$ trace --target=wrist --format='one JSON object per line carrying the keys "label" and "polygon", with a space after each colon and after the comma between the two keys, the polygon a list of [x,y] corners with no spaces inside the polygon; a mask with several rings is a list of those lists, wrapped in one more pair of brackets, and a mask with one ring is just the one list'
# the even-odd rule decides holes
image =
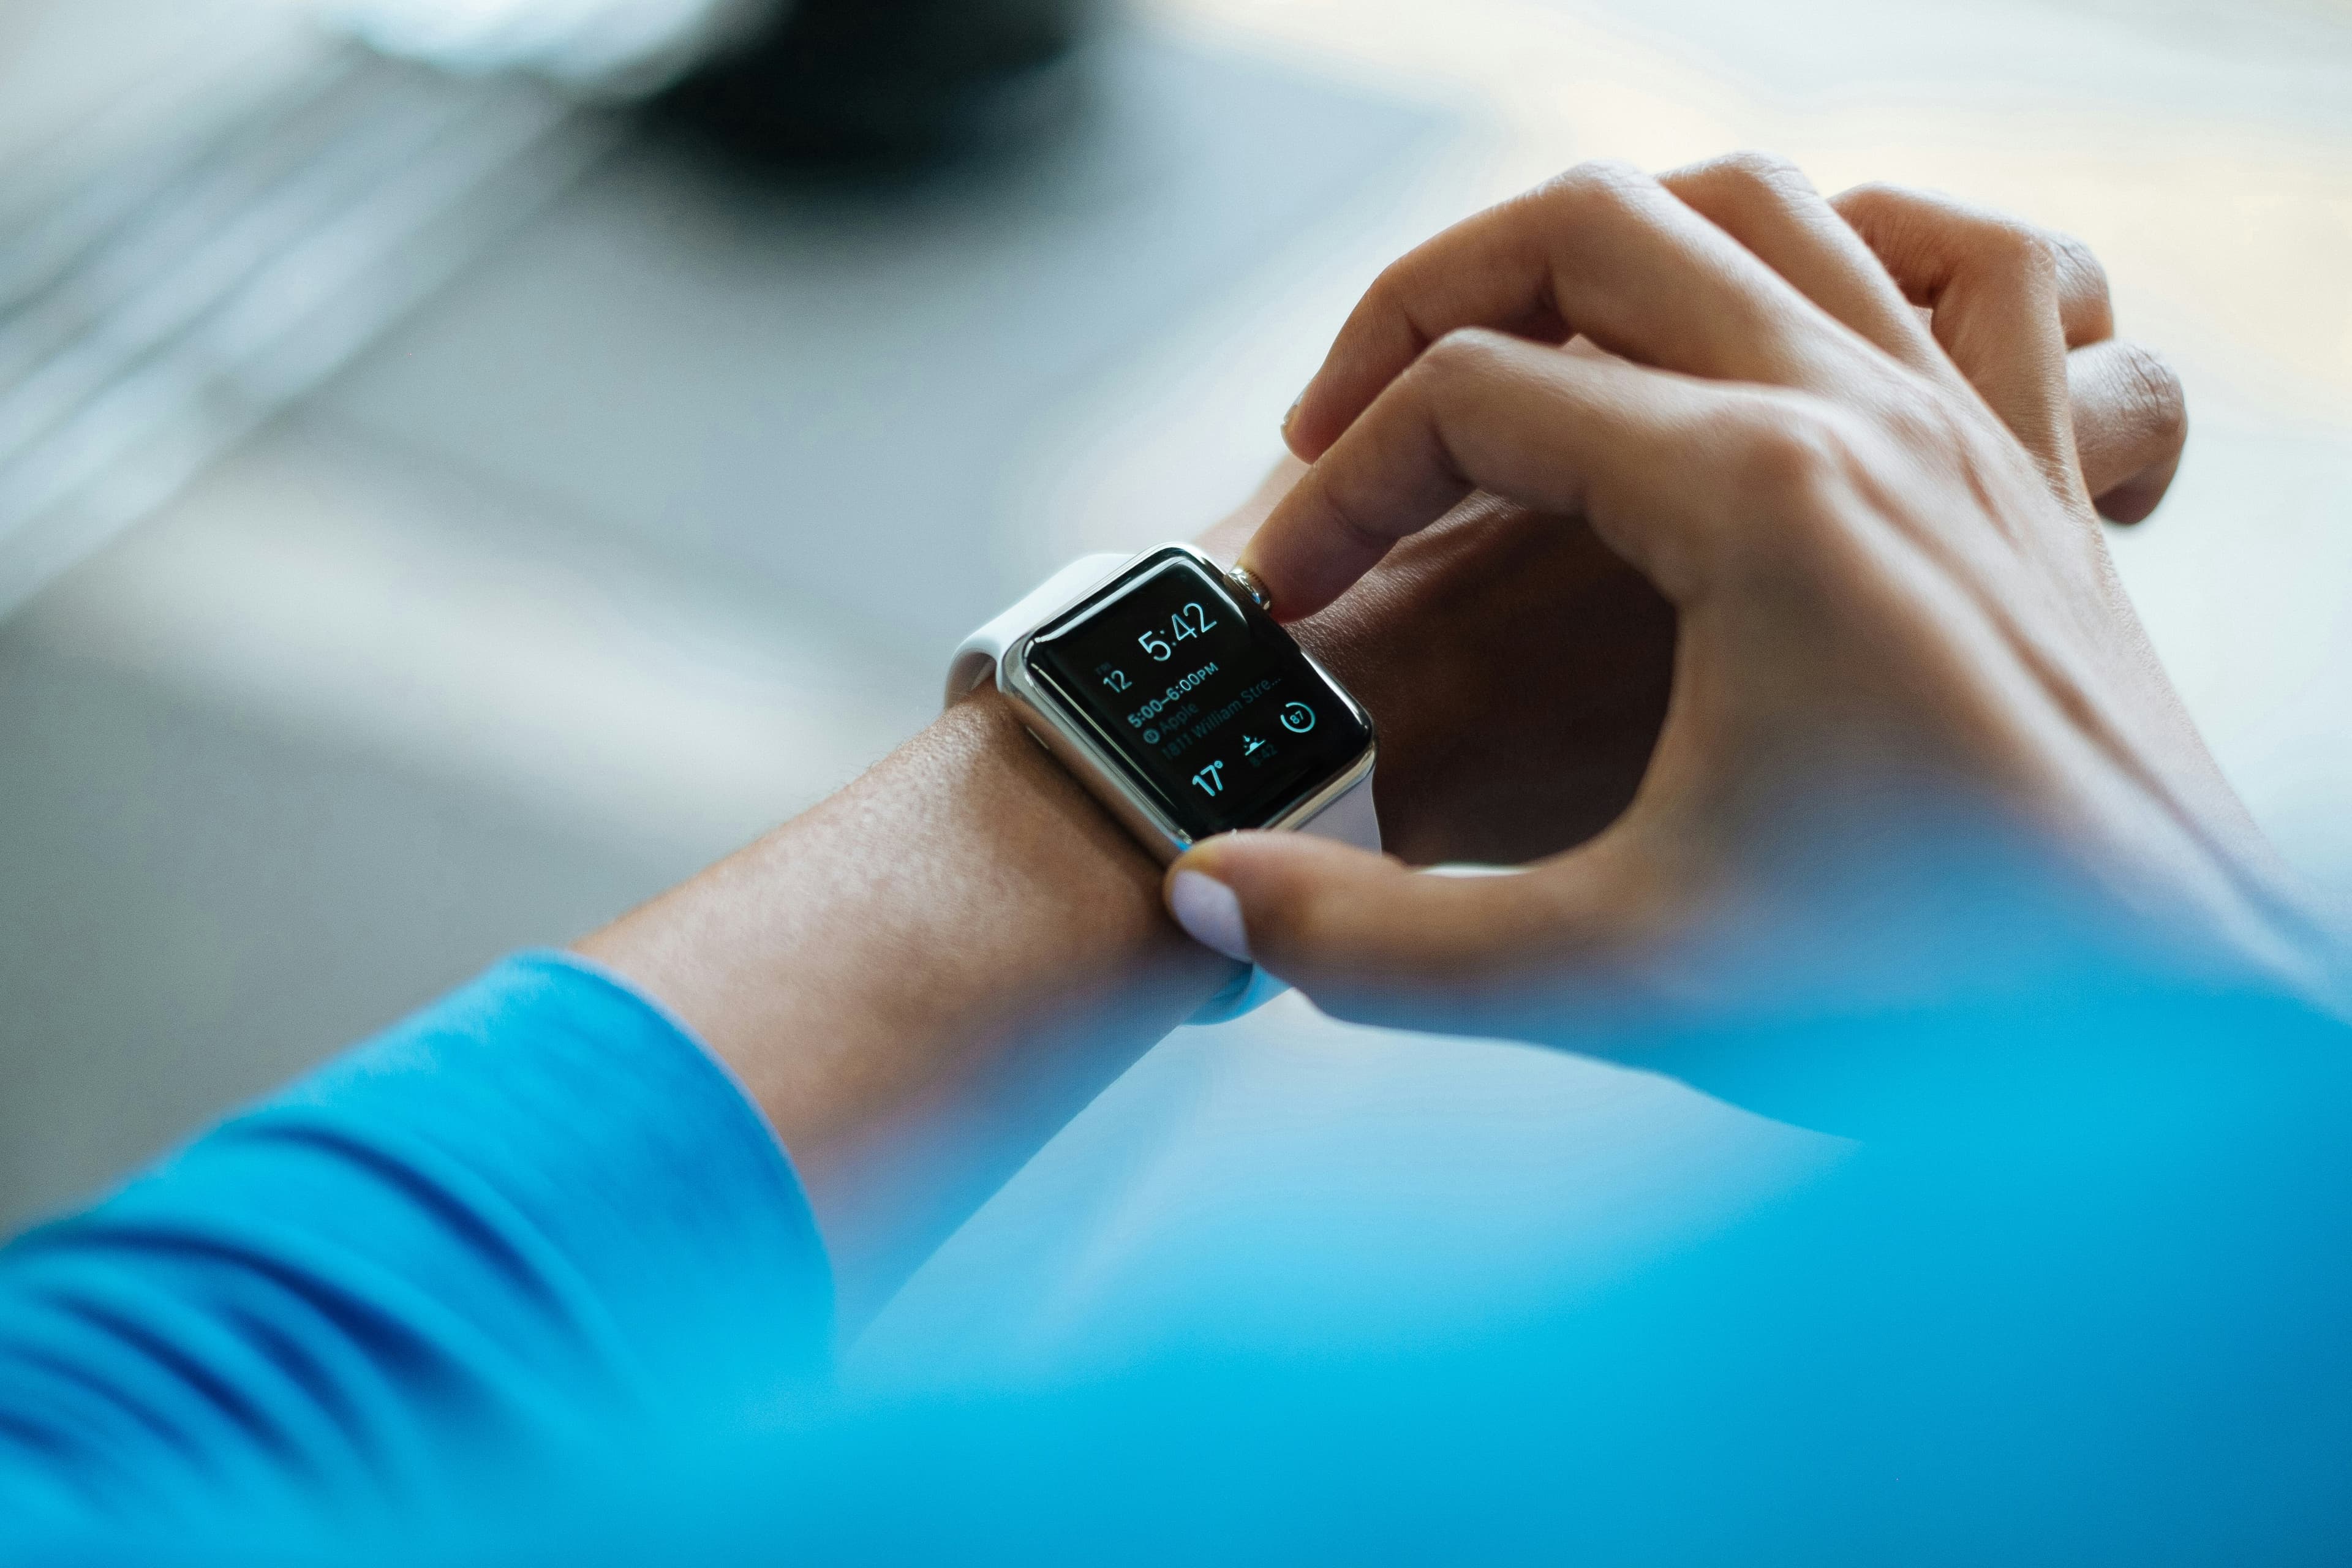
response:
{"label": "wrist", "polygon": [[831,799],[581,945],[672,1010],[733,1068],[790,1151],[835,1258],[850,1318],[860,1296],[883,1292],[1118,1072],[1234,977],[1232,965],[1187,940],[1162,911],[1160,867],[1024,731],[996,691],[982,688]]}
{"label": "wrist", "polygon": [[[989,685],[955,704],[904,750],[920,775],[912,792],[930,805],[925,837],[951,866],[967,906],[944,922],[961,932],[967,956],[951,969],[948,993],[989,997],[993,1009],[1017,1024],[1036,1022],[1092,999],[1120,998],[1145,1008],[1171,1028],[1232,978],[1228,966],[1203,953],[1167,919],[1160,900],[1161,867],[1024,728],[1002,695]],[[960,1001],[925,1022],[954,1027],[968,1016]]]}

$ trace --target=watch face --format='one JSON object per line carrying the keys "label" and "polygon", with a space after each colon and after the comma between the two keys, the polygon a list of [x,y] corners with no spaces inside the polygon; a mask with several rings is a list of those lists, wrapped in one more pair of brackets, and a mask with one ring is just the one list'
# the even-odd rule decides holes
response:
{"label": "watch face", "polygon": [[1271,823],[1360,759],[1370,742],[1371,733],[1354,708],[1275,622],[1187,554],[1172,551],[1150,558],[1031,641],[1027,658],[1030,672],[1075,724],[1096,736],[1129,778],[1192,838]]}

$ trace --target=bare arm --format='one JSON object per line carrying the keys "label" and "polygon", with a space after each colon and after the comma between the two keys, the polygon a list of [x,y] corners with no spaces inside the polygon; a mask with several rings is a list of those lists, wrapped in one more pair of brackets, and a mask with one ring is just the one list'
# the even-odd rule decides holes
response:
{"label": "bare arm", "polygon": [[834,798],[590,938],[580,949],[671,1006],[740,1075],[793,1157],[835,1259],[845,1320],[861,1321],[929,1250],[1084,1104],[1233,976],[1234,965],[1189,942],[1160,911],[1159,868],[1022,729],[1000,696],[984,687]]}

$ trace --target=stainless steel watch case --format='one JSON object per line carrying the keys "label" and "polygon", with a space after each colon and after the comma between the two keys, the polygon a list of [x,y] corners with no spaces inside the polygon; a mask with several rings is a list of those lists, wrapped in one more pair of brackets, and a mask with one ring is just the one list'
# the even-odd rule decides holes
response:
{"label": "stainless steel watch case", "polygon": [[[1256,594],[1206,554],[1186,544],[1158,547],[1134,559],[1081,601],[1019,636],[996,660],[996,682],[1034,737],[1085,785],[1137,838],[1167,864],[1185,852],[1193,841],[1129,776],[1110,749],[1080,717],[1064,714],[1059,700],[1043,687],[1028,666],[1032,643],[1107,606],[1129,586],[1172,557],[1190,558],[1215,583],[1236,614],[1287,637],[1267,614]],[[1256,828],[1280,830],[1300,827],[1372,775],[1379,743],[1371,716],[1320,663],[1300,647],[1299,654],[1331,694],[1366,729],[1367,745],[1349,764]]]}

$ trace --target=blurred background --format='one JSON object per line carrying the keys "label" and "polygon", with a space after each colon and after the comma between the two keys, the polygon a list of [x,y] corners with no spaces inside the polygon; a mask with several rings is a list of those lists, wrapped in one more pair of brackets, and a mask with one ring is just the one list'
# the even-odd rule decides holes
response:
{"label": "blurred background", "polygon": [[[0,0],[0,1220],[10,1227],[100,1184],[199,1123],[522,945],[565,942],[830,791],[926,720],[955,640],[1070,553],[1188,534],[1243,497],[1276,453],[1276,423],[1378,266],[1440,226],[1584,157],[1665,165],[1745,145],[1797,158],[1826,189],[1878,177],[1947,187],[2079,234],[2109,265],[2123,330],[2168,353],[2189,386],[2195,432],[2173,499],[2116,547],[2127,583],[2228,772],[2293,858],[2339,893],[2352,883],[2352,7],[2342,0]],[[1402,1311],[1506,1291],[1520,1270],[1599,1269],[1774,1191],[1837,1149],[1646,1077],[1519,1048],[1341,1029],[1290,999],[1235,1027],[1179,1033],[1090,1110],[933,1262],[867,1339],[872,1364],[940,1333],[1019,1359],[1067,1352],[1213,1252],[1262,1247],[1269,1332],[1332,1333],[1283,1293],[1343,1255],[1265,1222],[1285,1195],[1428,1244],[1383,1248]]]}

